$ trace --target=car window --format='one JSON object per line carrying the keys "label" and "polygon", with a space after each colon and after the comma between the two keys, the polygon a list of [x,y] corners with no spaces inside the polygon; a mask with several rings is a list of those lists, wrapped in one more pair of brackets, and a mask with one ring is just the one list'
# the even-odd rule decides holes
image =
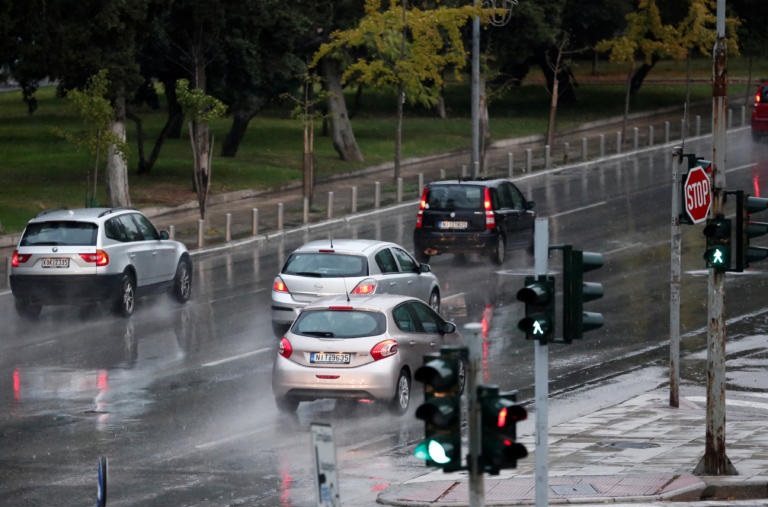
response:
{"label": "car window", "polygon": [[359,277],[368,275],[368,264],[365,256],[346,254],[307,252],[298,252],[291,255],[287,260],[282,270],[284,274],[303,276],[326,277]]}
{"label": "car window", "polygon": [[309,336],[343,338],[352,338],[381,335],[386,329],[386,316],[380,312],[357,310],[322,309],[318,310],[308,310],[301,313],[297,318],[291,329],[294,334]]}
{"label": "car window", "polygon": [[422,332],[435,333],[439,332],[442,320],[430,307],[423,303],[415,301],[410,302],[405,304],[412,310],[421,326]]}
{"label": "car window", "polygon": [[119,219],[113,218],[106,221],[104,226],[105,230],[105,234],[107,238],[122,242],[126,242],[129,241],[126,232],[121,223]]}
{"label": "car window", "polygon": [[137,225],[131,218],[129,215],[122,215],[114,219],[118,220],[123,228],[127,241],[139,241],[143,240],[143,236]]}
{"label": "car window", "polygon": [[389,248],[385,248],[378,252],[375,256],[375,260],[379,268],[382,273],[394,273],[398,272],[397,264],[393,255]]}
{"label": "car window", "polygon": [[498,187],[497,191],[497,195],[498,199],[497,206],[499,208],[505,208],[507,209],[514,208],[514,205],[510,189],[510,185],[507,183],[501,183]]}
{"label": "car window", "polygon": [[130,215],[131,217],[136,223],[139,229],[144,240],[159,240],[160,236],[157,230],[151,222],[145,216],[135,213]]}
{"label": "car window", "polygon": [[400,270],[403,272],[413,272],[418,270],[416,262],[408,253],[403,250],[399,248],[392,248],[394,254],[400,266]]}
{"label": "car window", "polygon": [[427,205],[430,209],[441,210],[471,210],[482,209],[483,205],[483,187],[474,185],[454,184],[456,185],[438,185],[430,187],[427,198]]}
{"label": "car window", "polygon": [[512,184],[508,184],[512,200],[512,207],[521,210],[525,209],[526,201],[521,191],[517,187]]}
{"label": "car window", "polygon": [[96,245],[98,229],[97,224],[88,222],[72,221],[48,221],[42,222],[31,223],[27,225],[19,246],[92,246]]}
{"label": "car window", "polygon": [[417,332],[421,328],[417,325],[415,316],[411,312],[405,304],[397,306],[393,311],[393,318],[397,326],[401,331],[408,332]]}

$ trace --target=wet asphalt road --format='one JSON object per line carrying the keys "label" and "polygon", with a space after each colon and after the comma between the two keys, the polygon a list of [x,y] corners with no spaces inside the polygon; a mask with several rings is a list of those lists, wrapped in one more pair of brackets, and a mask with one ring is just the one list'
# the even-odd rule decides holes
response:
{"label": "wet asphalt road", "polygon": [[[375,405],[352,406],[323,401],[302,405],[295,418],[277,413],[270,391],[271,362],[276,349],[268,311],[272,278],[290,250],[307,240],[329,236],[322,228],[290,234],[270,241],[195,255],[194,300],[182,308],[163,297],[143,300],[131,320],[117,319],[97,309],[45,308],[40,322],[28,323],[16,317],[9,294],[0,294],[0,320],[4,327],[0,347],[0,503],[6,505],[81,505],[94,501],[98,455],[109,459],[109,505],[143,506],[236,505],[303,507],[313,505],[315,486],[308,425],[315,421],[333,424],[344,505],[351,507],[373,504],[377,492],[389,484],[411,478],[425,470],[410,454],[423,429],[412,413],[400,418],[385,414]],[[598,399],[573,399],[574,389],[637,368],[640,384],[664,381],[669,300],[670,149],[664,149],[597,165],[580,166],[517,178],[518,186],[537,203],[538,214],[550,218],[550,244],[563,243],[604,253],[606,266],[584,277],[604,284],[605,298],[588,304],[590,310],[604,313],[607,325],[569,346],[554,344],[550,347],[551,390],[570,400],[557,418],[579,413],[613,395],[601,392]],[[449,257],[435,257],[430,264],[442,282],[444,313],[458,324],[485,321],[489,330],[484,341],[484,381],[520,391],[520,400],[531,399],[533,384],[533,346],[514,328],[522,310],[514,295],[533,266],[530,255],[515,251],[500,270],[491,266],[487,259],[471,257],[463,263]],[[700,226],[684,227],[681,323],[685,352],[697,353],[705,342],[707,273],[701,259],[704,242]],[[730,337],[750,336],[764,331],[766,274],[758,269],[728,277],[726,305]],[[729,137],[727,186],[754,194],[767,177],[768,144],[753,144],[744,129]],[[334,227],[333,236],[368,237],[392,240],[409,247],[416,207],[406,207]],[[685,382],[703,382],[701,355],[691,355],[681,365]],[[690,143],[686,150],[705,154],[711,139]],[[762,365],[762,355],[744,355],[744,366]],[[549,269],[560,271],[560,258],[553,252]]]}

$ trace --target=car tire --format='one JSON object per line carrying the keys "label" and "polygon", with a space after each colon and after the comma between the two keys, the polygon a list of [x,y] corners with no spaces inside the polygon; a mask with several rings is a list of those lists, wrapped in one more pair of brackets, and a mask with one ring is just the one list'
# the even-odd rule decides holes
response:
{"label": "car tire", "polygon": [[295,413],[297,409],[300,401],[295,398],[286,396],[281,398],[275,398],[276,405],[279,411],[285,413]]}
{"label": "car tire", "polygon": [[440,309],[441,300],[439,292],[437,289],[433,289],[429,297],[428,305],[436,312],[439,313]]}
{"label": "car tire", "polygon": [[118,296],[114,303],[114,310],[117,315],[124,317],[130,317],[133,313],[135,309],[136,297],[136,289],[133,277],[127,273],[123,273],[119,286],[120,288]]}
{"label": "car tire", "polygon": [[184,258],[179,261],[174,278],[173,287],[173,296],[177,302],[184,304],[190,299],[192,287],[192,267],[189,259]]}
{"label": "car tire", "polygon": [[15,308],[18,315],[23,318],[30,320],[35,320],[39,317],[42,307],[41,305],[33,303],[27,300],[19,298],[15,298]]}
{"label": "car tire", "polygon": [[504,238],[503,236],[499,236],[497,242],[493,251],[491,255],[491,261],[496,265],[502,265],[504,261],[506,256],[506,252]]}
{"label": "car tire", "polygon": [[417,250],[414,256],[419,263],[423,264],[427,264],[432,256],[426,254],[422,251]]}
{"label": "car tire", "polygon": [[390,408],[392,412],[398,415],[401,415],[407,412],[409,406],[411,394],[411,380],[407,369],[401,370],[396,383],[396,387],[394,396],[390,402]]}

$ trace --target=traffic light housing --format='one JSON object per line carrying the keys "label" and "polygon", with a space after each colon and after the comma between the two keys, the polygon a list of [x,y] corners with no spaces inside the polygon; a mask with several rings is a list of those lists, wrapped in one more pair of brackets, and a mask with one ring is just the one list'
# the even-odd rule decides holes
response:
{"label": "traffic light housing", "polygon": [[706,237],[706,246],[704,257],[707,267],[722,272],[730,270],[731,266],[732,249],[731,236],[731,219],[727,219],[723,214],[718,214],[713,218],[707,219],[703,232]]}
{"label": "traffic light housing", "polygon": [[424,384],[424,403],[417,407],[415,417],[425,422],[425,439],[416,446],[414,456],[426,460],[427,466],[439,467],[448,472],[462,469],[461,450],[461,411],[462,371],[461,362],[466,353],[466,347],[442,347],[440,353],[424,356],[424,364],[415,371],[414,379]]}
{"label": "traffic light housing", "polygon": [[593,282],[584,282],[583,273],[598,269],[605,263],[602,254],[595,252],[586,252],[574,249],[569,245],[562,245],[563,254],[563,343],[570,343],[575,339],[581,339],[584,332],[600,328],[604,323],[604,318],[601,313],[584,311],[583,307],[584,303],[602,298],[604,292],[602,284]]}
{"label": "traffic light housing", "polygon": [[480,460],[483,471],[496,476],[502,468],[516,468],[517,460],[527,457],[528,451],[523,445],[516,442],[517,437],[516,426],[517,422],[527,419],[527,411],[521,406],[516,404],[516,397],[514,392],[500,393],[498,387],[493,385],[478,385],[477,392],[481,410],[481,423],[482,445]]}
{"label": "traffic light housing", "polygon": [[525,277],[525,286],[517,292],[517,299],[525,303],[525,317],[519,321],[518,328],[526,333],[526,338],[538,340],[542,343],[547,343],[554,334],[555,330],[555,286],[554,277],[543,275],[537,277],[529,276]]}
{"label": "traffic light housing", "polygon": [[736,191],[737,203],[735,235],[736,241],[736,262],[735,271],[741,272],[752,263],[768,258],[768,247],[751,245],[751,239],[768,234],[768,222],[754,222],[750,220],[751,214],[768,209],[768,199],[745,195],[743,191]]}

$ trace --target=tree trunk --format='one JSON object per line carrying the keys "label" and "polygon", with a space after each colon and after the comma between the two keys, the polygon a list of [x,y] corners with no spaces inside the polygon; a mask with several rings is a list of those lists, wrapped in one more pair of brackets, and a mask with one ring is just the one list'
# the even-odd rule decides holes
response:
{"label": "tree trunk", "polygon": [[[106,181],[107,198],[110,206],[115,207],[127,207],[131,206],[128,181],[127,161],[124,154],[113,145],[109,147],[107,157]],[[125,143],[126,138],[126,129],[125,125],[126,113],[126,106],[124,93],[118,93],[115,103],[115,117],[110,128],[112,133],[119,139]]]}
{"label": "tree trunk", "polygon": [[189,126],[190,138],[193,150],[194,176],[195,191],[197,195],[201,219],[205,220],[207,197],[209,192],[211,180],[211,143],[208,125],[203,122],[191,121]]}
{"label": "tree trunk", "polygon": [[559,80],[554,80],[553,87],[550,104],[549,117],[547,129],[546,141],[546,145],[551,147],[553,143],[554,137],[555,123],[558,100]]}
{"label": "tree trunk", "polygon": [[329,119],[331,130],[331,137],[334,148],[342,160],[360,162],[364,160],[362,154],[356,141],[349,117],[341,81],[341,71],[339,62],[331,58],[323,58],[320,63],[324,86],[329,93],[328,104],[330,114]]}
{"label": "tree trunk", "polygon": [[176,96],[175,84],[175,80],[166,80],[163,81],[167,103],[168,117],[164,130],[165,138],[180,139],[184,122],[184,115]]}
{"label": "tree trunk", "polygon": [[153,148],[148,159],[139,161],[138,170],[138,174],[149,174],[157,160],[165,140],[173,135],[170,135],[176,130],[176,126],[182,124],[183,120],[183,115],[180,111],[175,117],[168,117],[164,126],[154,143]]}
{"label": "tree trunk", "polygon": [[659,57],[654,55],[650,64],[645,63],[641,64],[637,70],[632,77],[630,83],[630,92],[633,96],[638,93],[645,79],[650,72],[658,61]]}
{"label": "tree trunk", "polygon": [[254,117],[256,110],[250,110],[238,109],[233,112],[233,118],[231,126],[224,139],[222,146],[221,155],[224,157],[235,157],[247,130],[250,120]]}

